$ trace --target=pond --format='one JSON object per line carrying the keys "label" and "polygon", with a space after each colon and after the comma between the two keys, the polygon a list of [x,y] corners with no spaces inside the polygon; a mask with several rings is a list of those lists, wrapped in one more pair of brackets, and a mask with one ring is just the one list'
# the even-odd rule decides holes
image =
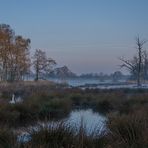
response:
{"label": "pond", "polygon": [[71,112],[67,120],[67,121],[71,126],[75,126],[78,130],[83,123],[83,125],[84,127],[86,131],[85,131],[88,135],[92,133],[93,131],[94,133],[96,129],[99,129],[100,134],[104,132],[106,129],[106,124],[107,118],[104,116],[98,113],[92,111],[92,109],[88,109],[84,110],[75,110]]}
{"label": "pond", "polygon": [[[68,117],[62,120],[58,121],[50,121],[46,123],[46,125],[54,127],[55,125],[55,127],[59,124],[57,123],[64,122],[64,123],[69,125],[73,127],[74,127],[79,130],[82,125],[83,125],[85,131],[87,135],[93,134],[97,133],[97,135],[101,135],[106,133],[107,129],[106,125],[107,119],[106,117],[101,115],[101,114],[93,112],[92,109],[88,109],[84,110],[85,109],[82,109],[78,110],[74,110],[70,113]],[[27,128],[21,132],[20,133],[18,137],[18,141],[21,142],[27,142],[31,139],[30,132],[26,132],[35,130],[39,131],[39,128],[42,124],[42,126],[45,126],[45,124],[43,121],[41,124],[40,122],[40,126],[38,125],[37,125],[30,127]]]}

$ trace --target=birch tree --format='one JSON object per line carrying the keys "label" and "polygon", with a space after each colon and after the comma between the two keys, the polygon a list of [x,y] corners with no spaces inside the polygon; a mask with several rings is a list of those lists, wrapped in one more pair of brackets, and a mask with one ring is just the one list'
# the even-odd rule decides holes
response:
{"label": "birch tree", "polygon": [[0,27],[0,68],[1,80],[6,81],[15,81],[22,80],[23,77],[30,67],[30,59],[29,55],[30,43],[30,39],[26,39],[21,36],[15,36],[14,30],[8,25],[5,24],[1,24]]}

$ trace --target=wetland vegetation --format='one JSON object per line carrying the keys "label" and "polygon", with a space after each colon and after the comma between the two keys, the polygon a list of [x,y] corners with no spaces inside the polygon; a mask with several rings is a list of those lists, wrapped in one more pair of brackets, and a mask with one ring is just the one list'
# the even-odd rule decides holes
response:
{"label": "wetland vegetation", "polygon": [[[147,138],[148,134],[148,108],[148,93],[146,89],[138,89],[134,90],[128,89],[113,89],[107,90],[91,89],[87,89],[83,90],[78,88],[69,88],[64,85],[61,85],[50,82],[38,81],[40,82],[32,82],[10,83],[0,83],[1,90],[0,103],[0,124],[1,128],[0,133],[0,143],[1,147],[31,147],[53,147],[57,148],[62,147],[66,148],[73,147],[77,148],[102,147],[111,147],[136,148],[140,147],[144,148],[148,146]],[[77,123],[82,125],[77,129],[77,133],[74,132],[76,127],[64,122],[60,122],[56,128],[44,126],[38,131],[30,131],[31,138],[28,142],[22,143],[18,141],[17,129],[24,129],[29,126],[32,126],[39,122],[60,121],[68,117],[73,110],[78,109],[91,109],[95,112],[101,114],[107,118],[106,124],[107,130],[106,134],[102,133],[102,135],[98,134],[100,130],[96,128],[90,135],[86,135],[85,125],[82,123]],[[23,100],[24,101],[14,104],[9,103],[12,93],[20,94]]]}

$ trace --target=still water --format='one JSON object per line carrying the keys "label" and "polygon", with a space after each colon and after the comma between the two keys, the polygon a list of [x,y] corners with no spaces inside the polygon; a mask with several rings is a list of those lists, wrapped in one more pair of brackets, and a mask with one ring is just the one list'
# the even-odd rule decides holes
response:
{"label": "still water", "polygon": [[[75,127],[76,130],[79,130],[82,125],[87,135],[93,134],[100,135],[100,136],[106,133],[107,132],[106,121],[107,123],[107,118],[98,113],[93,112],[92,109],[88,109],[84,110],[80,109],[81,110],[73,110],[66,119],[65,119],[58,121],[47,122],[46,125],[54,127],[54,126],[56,127],[60,122],[64,122],[64,123],[69,125],[73,127]],[[38,125],[33,126],[29,127],[21,132],[20,133],[18,137],[18,141],[21,142],[27,142],[31,139],[30,132],[26,132],[28,131],[32,131],[36,130],[38,131],[40,130]],[[44,123],[40,123],[40,125],[44,126],[46,124]]]}
{"label": "still water", "polygon": [[50,78],[52,79],[48,79],[57,83],[66,83],[71,86],[77,87],[78,86],[82,86],[88,84],[104,84],[112,82],[111,80],[107,80],[103,81],[103,82],[98,79],[84,79],[80,78],[70,79],[63,79],[65,80]]}
{"label": "still water", "polygon": [[77,128],[78,130],[83,124],[83,128],[84,127],[86,131],[85,131],[88,135],[95,132],[95,131],[100,134],[104,132],[105,132],[106,128],[106,124],[107,118],[98,113],[92,111],[92,109],[88,109],[86,110],[75,110],[71,112],[67,120],[68,123],[73,126]]}

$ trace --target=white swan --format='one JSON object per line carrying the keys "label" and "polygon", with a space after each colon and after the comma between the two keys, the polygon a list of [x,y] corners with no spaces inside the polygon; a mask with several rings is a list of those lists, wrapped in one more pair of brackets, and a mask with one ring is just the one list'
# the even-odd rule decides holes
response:
{"label": "white swan", "polygon": [[13,93],[11,101],[8,103],[15,104],[16,103],[15,96]]}

